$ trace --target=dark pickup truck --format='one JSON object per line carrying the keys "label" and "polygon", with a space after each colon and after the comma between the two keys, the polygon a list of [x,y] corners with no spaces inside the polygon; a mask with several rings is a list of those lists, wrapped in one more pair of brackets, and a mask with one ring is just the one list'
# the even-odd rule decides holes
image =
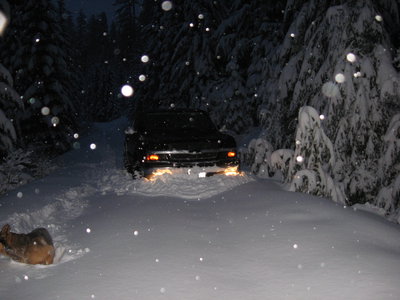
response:
{"label": "dark pickup truck", "polygon": [[178,170],[190,173],[195,171],[199,177],[206,177],[216,174],[235,175],[239,174],[239,163],[235,141],[233,137],[218,131],[206,112],[198,110],[171,110],[167,111],[146,112],[135,118],[133,126],[125,130],[124,164],[127,171],[133,174],[134,178],[143,176],[149,179],[168,173],[172,174]]}

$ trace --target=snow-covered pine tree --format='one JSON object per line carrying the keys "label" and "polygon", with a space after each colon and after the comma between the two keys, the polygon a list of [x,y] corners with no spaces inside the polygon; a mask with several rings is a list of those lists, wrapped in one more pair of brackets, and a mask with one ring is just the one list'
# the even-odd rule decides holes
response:
{"label": "snow-covered pine tree", "polygon": [[[9,71],[0,63],[0,164],[4,161],[5,157],[14,150],[17,142],[17,136],[20,135],[20,114],[23,109],[23,105],[18,94],[13,87],[13,78]],[[10,9],[7,1],[0,1],[0,11],[9,19],[10,17]]]}
{"label": "snow-covered pine tree", "polygon": [[217,43],[216,53],[219,67],[217,81],[210,81],[211,85],[207,89],[211,108],[211,112],[218,124],[237,132],[242,132],[257,124],[257,111],[263,95],[261,91],[265,78],[264,69],[268,69],[269,58],[272,54],[279,38],[279,30],[282,17],[282,2],[270,1],[247,1],[238,0],[230,2],[228,12],[214,33],[214,39]]}
{"label": "snow-covered pine tree", "polygon": [[243,160],[241,160],[241,164],[246,164],[251,166],[251,172],[256,175],[262,177],[270,177],[274,174],[275,170],[272,164],[271,158],[273,151],[272,145],[266,140],[262,137],[261,137],[251,140],[244,154]]}
{"label": "snow-covered pine tree", "polygon": [[69,146],[69,142],[76,127],[76,114],[68,89],[70,87],[66,54],[64,50],[65,42],[56,10],[52,2],[48,0],[30,0],[15,8],[21,9],[18,14],[22,19],[23,23],[30,25],[17,28],[21,44],[13,58],[13,69],[16,73],[16,90],[23,94],[26,105],[24,118],[22,125],[23,139],[31,144],[35,144],[50,151],[65,151]]}
{"label": "snow-covered pine tree", "polygon": [[86,79],[88,83],[85,94],[87,110],[86,114],[90,121],[103,122],[113,120],[121,115],[119,104],[117,100],[117,92],[115,87],[116,85],[114,72],[109,64],[97,63],[88,70],[87,78]]}
{"label": "snow-covered pine tree", "polygon": [[305,192],[321,196],[331,197],[335,202],[346,203],[344,194],[339,185],[333,180],[331,176],[335,161],[333,145],[329,138],[326,135],[322,127],[320,116],[315,109],[309,106],[305,106],[300,109],[298,119],[298,126],[296,132],[296,138],[294,155],[291,160],[289,166],[288,178],[285,180],[291,183],[291,190]]}
{"label": "snow-covered pine tree", "polygon": [[392,219],[400,223],[400,114],[396,114],[392,119],[385,135],[383,138],[385,145],[383,154],[379,161],[379,178],[381,178],[381,187],[377,196],[372,203],[377,206],[384,209],[387,215]]}
{"label": "snow-covered pine tree", "polygon": [[134,66],[136,62],[135,59],[138,55],[138,33],[137,14],[137,10],[141,2],[137,0],[115,0],[114,5],[116,8],[116,14],[115,14],[117,34],[116,40],[119,47],[120,55],[121,58],[120,65],[127,67],[127,71]]}
{"label": "snow-covered pine tree", "polygon": [[0,164],[6,156],[14,150],[17,140],[17,134],[19,127],[19,119],[20,113],[18,112],[23,110],[23,105],[18,94],[13,88],[13,80],[10,73],[8,71],[4,66],[0,64]]}
{"label": "snow-covered pine tree", "polygon": [[66,78],[65,83],[65,89],[68,94],[68,98],[72,100],[73,104],[76,109],[76,113],[79,120],[86,119],[86,116],[83,116],[83,107],[85,100],[84,96],[81,92],[83,88],[82,83],[83,74],[81,72],[81,68],[79,65],[80,52],[79,51],[80,46],[75,39],[77,35],[75,24],[70,11],[67,10],[65,4],[65,0],[58,0],[56,8],[58,15],[59,24],[64,37],[63,44],[59,46],[64,50],[67,72],[64,74]]}
{"label": "snow-covered pine tree", "polygon": [[[82,66],[82,71],[85,75],[83,79],[84,101],[84,115],[91,121],[108,121],[113,119],[120,115],[119,108],[117,102],[117,78],[115,70],[119,71],[120,74],[125,72],[120,69],[121,65],[117,63],[117,59],[121,58],[118,51],[117,55],[114,54],[114,46],[109,33],[109,27],[106,14],[103,13],[91,16],[86,27],[84,20],[81,16],[80,26],[87,29],[86,37],[87,41],[87,46],[81,50],[87,55],[88,59]],[[126,77],[122,75],[119,77]]]}
{"label": "snow-covered pine tree", "polygon": [[287,147],[289,142],[287,138],[293,135],[297,112],[301,106],[308,105],[314,107],[325,115],[325,131],[333,143],[336,161],[332,176],[337,180],[343,182],[350,203],[370,201],[377,194],[379,180],[375,176],[378,167],[377,163],[382,151],[382,145],[380,138],[384,133],[393,114],[400,109],[397,100],[399,95],[395,86],[398,85],[397,73],[392,64],[391,54],[393,34],[388,34],[384,20],[378,8],[382,1],[321,1],[317,0],[301,1],[292,0],[287,3],[285,22],[287,30],[285,39],[279,51],[278,68],[266,83],[266,93],[272,97],[263,97],[263,117],[265,132],[271,135],[267,137],[277,147]]}
{"label": "snow-covered pine tree", "polygon": [[194,2],[186,0],[173,1],[172,9],[163,11],[161,1],[155,1],[153,7],[147,7],[146,15],[150,15],[147,10],[152,9],[153,21],[142,29],[148,41],[146,54],[150,56],[150,62],[146,63],[144,72],[148,75],[149,79],[139,85],[137,99],[146,99],[145,107],[152,107],[165,106],[203,108],[207,109],[210,104],[207,94],[206,86],[208,82],[213,81],[219,76],[218,62],[215,53],[215,42],[212,38],[213,33],[221,20],[223,14],[226,10],[223,4],[224,1],[212,2],[203,0]]}

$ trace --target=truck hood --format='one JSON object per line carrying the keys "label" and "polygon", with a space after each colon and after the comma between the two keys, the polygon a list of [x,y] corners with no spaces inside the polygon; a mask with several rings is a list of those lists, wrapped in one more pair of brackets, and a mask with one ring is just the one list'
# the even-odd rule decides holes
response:
{"label": "truck hood", "polygon": [[217,131],[213,132],[191,131],[182,131],[178,132],[161,132],[143,135],[143,142],[147,145],[145,146],[148,150],[155,151],[183,151],[198,152],[210,150],[215,150],[225,148],[236,148],[235,140],[230,136]]}

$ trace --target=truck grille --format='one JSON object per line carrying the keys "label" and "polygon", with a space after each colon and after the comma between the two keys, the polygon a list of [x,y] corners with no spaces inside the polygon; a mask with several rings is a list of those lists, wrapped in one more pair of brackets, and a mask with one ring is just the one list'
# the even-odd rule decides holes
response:
{"label": "truck grille", "polygon": [[171,153],[170,156],[170,161],[173,162],[194,162],[211,161],[216,160],[218,156],[218,152],[211,152],[207,153]]}

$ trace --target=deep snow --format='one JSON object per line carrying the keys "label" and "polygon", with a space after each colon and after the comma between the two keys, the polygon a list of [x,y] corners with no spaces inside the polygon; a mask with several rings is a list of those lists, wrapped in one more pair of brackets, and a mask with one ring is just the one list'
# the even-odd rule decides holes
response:
{"label": "deep snow", "polygon": [[[199,179],[182,176],[165,178],[156,182],[132,181],[122,169],[122,141],[126,121],[119,120],[111,123],[95,125],[88,136],[80,140],[80,148],[67,153],[59,160],[60,167],[46,178],[33,182],[0,198],[0,224],[10,223],[16,232],[27,232],[38,226],[47,226],[55,241],[57,248],[57,262],[51,266],[30,266],[17,263],[0,256],[0,299],[218,299],[236,300],[267,299],[400,299],[400,227],[370,213],[338,205],[327,199],[285,191],[277,181],[256,179],[251,176],[227,177],[217,176]],[[89,149],[91,142],[96,144],[96,150]]]}

